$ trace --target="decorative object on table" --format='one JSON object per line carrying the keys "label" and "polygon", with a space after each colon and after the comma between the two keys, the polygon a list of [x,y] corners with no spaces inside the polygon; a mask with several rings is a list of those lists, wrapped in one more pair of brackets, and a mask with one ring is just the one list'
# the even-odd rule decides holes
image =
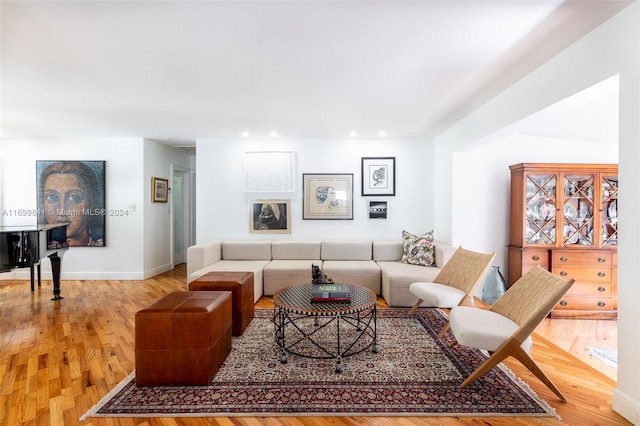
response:
{"label": "decorative object on table", "polygon": [[362,179],[362,196],[395,196],[395,157],[363,157],[361,173]]}
{"label": "decorative object on table", "polygon": [[371,201],[369,205],[369,219],[387,219],[387,201]]}
{"label": "decorative object on table", "polygon": [[292,151],[257,151],[257,152],[244,152],[244,188],[245,192],[291,192],[295,191],[295,185],[294,181],[295,171],[295,153]]}
{"label": "decorative object on table", "polygon": [[[105,208],[105,161],[49,161],[37,160],[36,165],[36,175],[38,188],[37,195],[37,221],[38,225],[68,223],[67,232],[67,240],[69,247],[104,247],[105,224],[107,214]],[[127,210],[110,210],[110,215],[124,216],[128,214]]]}
{"label": "decorative object on table", "polygon": [[156,202],[165,203],[168,201],[168,194],[169,190],[168,183],[168,179],[160,178],[156,177],[152,177],[152,202]]}
{"label": "decorative object on table", "polygon": [[506,292],[506,281],[504,277],[501,273],[498,266],[493,265],[489,271],[482,285],[482,300],[491,305],[501,296]]}
{"label": "decorative object on table", "polygon": [[[454,349],[447,347],[452,337],[446,334],[444,340],[436,336],[447,320],[441,311],[434,309],[419,310],[418,317],[408,317],[405,309],[378,309],[377,333],[380,344],[380,353],[365,351],[350,357],[347,374],[334,374],[334,364],[325,360],[291,356],[287,364],[277,362],[281,349],[275,344],[264,344],[274,340],[273,309],[256,309],[255,317],[241,338],[232,338],[232,350],[209,386],[152,387],[137,388],[132,375],[126,378],[106,397],[82,416],[81,421],[91,417],[134,417],[317,416],[436,416],[443,417],[462,416],[485,417],[500,416],[506,423],[509,416],[528,416],[554,418],[555,410],[503,365],[487,373],[487,380],[478,380],[472,387],[460,389],[460,379],[467,374],[469,366],[480,364],[487,357],[480,350],[459,346]],[[345,400],[344,395],[358,395],[359,401],[356,405],[352,399]]]}
{"label": "decorative object on table", "polygon": [[323,174],[303,174],[303,219],[346,220],[353,220],[353,174]]}
{"label": "decorative object on table", "polygon": [[290,205],[290,200],[254,200],[250,202],[249,223],[250,233],[285,234],[291,234]]}
{"label": "decorative object on table", "polygon": [[319,266],[314,264],[312,264],[311,270],[312,284],[317,284],[334,283],[333,279],[327,275],[323,273]]}
{"label": "decorative object on table", "polygon": [[328,283],[326,284],[313,284],[312,287],[311,302],[350,302],[351,298],[351,290],[349,285],[343,284]]}

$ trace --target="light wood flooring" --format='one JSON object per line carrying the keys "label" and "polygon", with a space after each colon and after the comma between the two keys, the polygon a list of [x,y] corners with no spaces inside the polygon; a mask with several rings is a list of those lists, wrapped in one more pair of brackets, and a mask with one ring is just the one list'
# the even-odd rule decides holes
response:
{"label": "light wood flooring", "polygon": [[[563,403],[514,359],[505,363],[540,396],[552,405],[562,419],[517,417],[339,417],[180,418],[91,418],[81,423],[78,419],[134,369],[134,316],[136,312],[169,292],[185,289],[185,269],[183,265],[174,270],[143,281],[79,281],[67,280],[62,282],[63,301],[51,302],[51,281],[46,281],[32,295],[28,281],[0,281],[0,425],[285,425],[379,425],[398,424],[410,426],[427,425],[630,425],[611,409],[612,395],[617,383],[605,374],[613,375],[585,353],[584,346],[615,347],[615,321],[546,320],[534,338],[534,358],[568,398],[569,402]],[[258,307],[273,307],[270,297],[258,301]],[[603,370],[603,374],[586,363]]]}

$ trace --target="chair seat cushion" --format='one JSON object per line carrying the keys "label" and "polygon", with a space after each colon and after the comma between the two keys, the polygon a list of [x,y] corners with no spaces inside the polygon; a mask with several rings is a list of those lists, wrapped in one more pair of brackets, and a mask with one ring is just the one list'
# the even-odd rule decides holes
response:
{"label": "chair seat cushion", "polygon": [[427,282],[414,282],[409,286],[409,291],[414,295],[425,302],[422,306],[428,306],[446,308],[450,308],[458,305],[465,295],[463,291],[450,286],[437,283]]}
{"label": "chair seat cushion", "polygon": [[[488,310],[465,306],[454,306],[449,315],[449,319],[451,326],[451,330],[458,343],[462,345],[486,350],[491,352],[495,350],[519,328],[518,324],[508,318],[494,312]],[[525,352],[530,353],[532,346],[532,340],[530,336],[521,345]]]}

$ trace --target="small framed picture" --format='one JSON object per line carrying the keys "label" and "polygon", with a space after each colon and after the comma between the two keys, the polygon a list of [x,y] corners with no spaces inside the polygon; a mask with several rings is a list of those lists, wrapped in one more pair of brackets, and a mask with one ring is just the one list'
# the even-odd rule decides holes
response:
{"label": "small framed picture", "polygon": [[152,202],[159,202],[164,203],[168,201],[168,190],[169,192],[168,183],[168,179],[160,178],[156,177],[152,177]]}
{"label": "small framed picture", "polygon": [[362,196],[395,196],[395,157],[362,157]]}
{"label": "small framed picture", "polygon": [[250,233],[286,234],[291,234],[290,205],[290,200],[255,200],[250,202]]}
{"label": "small framed picture", "polygon": [[370,201],[369,206],[369,219],[387,219],[387,201]]}
{"label": "small framed picture", "polygon": [[325,174],[303,174],[303,219],[336,220],[353,220],[353,174]]}

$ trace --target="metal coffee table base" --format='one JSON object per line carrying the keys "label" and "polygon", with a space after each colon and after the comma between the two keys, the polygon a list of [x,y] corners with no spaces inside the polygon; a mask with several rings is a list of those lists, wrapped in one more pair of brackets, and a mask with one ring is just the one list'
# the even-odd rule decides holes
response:
{"label": "metal coffee table base", "polygon": [[375,303],[372,307],[358,312],[348,313],[324,313],[307,314],[293,313],[281,307],[275,309],[274,318],[276,342],[282,350],[280,363],[287,363],[289,353],[303,357],[319,359],[335,359],[335,372],[340,373],[343,369],[342,358],[360,353],[370,348],[374,353],[378,353],[376,321],[376,308]]}

